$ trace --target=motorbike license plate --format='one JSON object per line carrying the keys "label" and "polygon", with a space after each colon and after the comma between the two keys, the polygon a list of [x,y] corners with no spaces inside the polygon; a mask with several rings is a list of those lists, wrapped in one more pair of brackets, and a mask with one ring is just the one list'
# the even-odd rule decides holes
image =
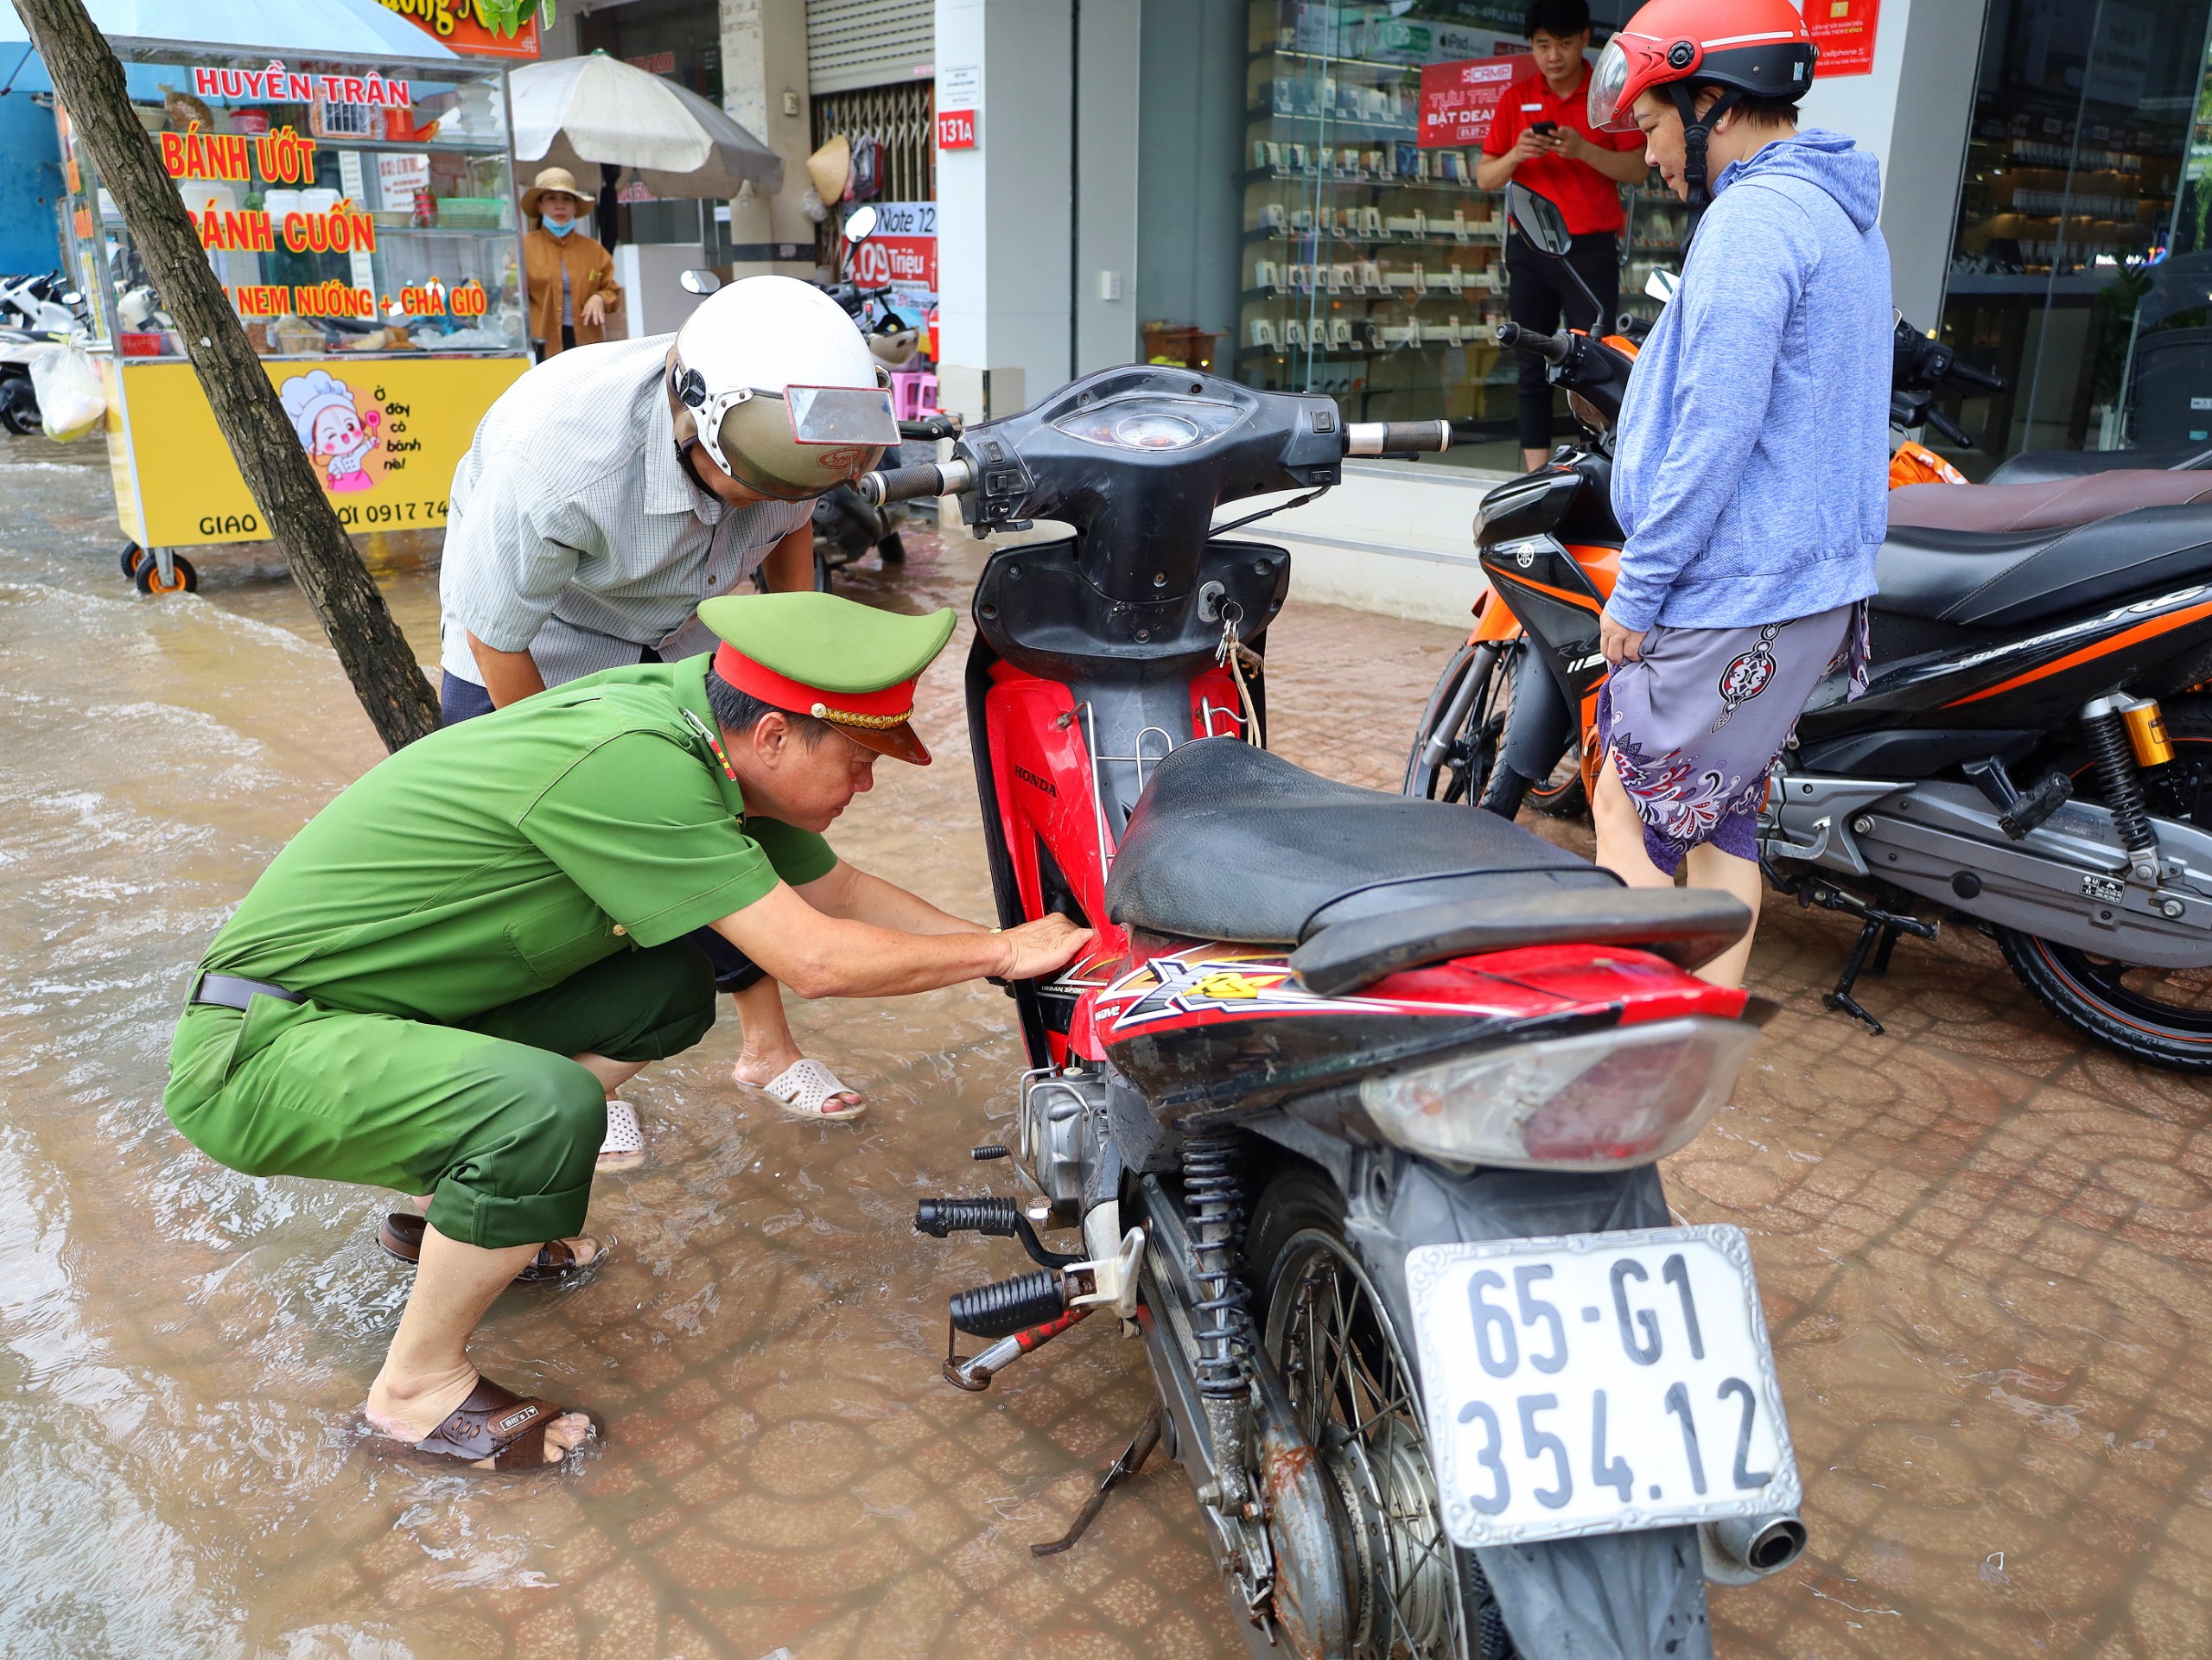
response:
{"label": "motorbike license plate", "polygon": [[1733,1225],[1705,1225],[1491,1243],[1424,1245],[1409,1251],[1406,1268],[1431,1451],[1449,1536],[1459,1547],[1517,1543],[1795,1511],[1802,1491],[1745,1234]]}

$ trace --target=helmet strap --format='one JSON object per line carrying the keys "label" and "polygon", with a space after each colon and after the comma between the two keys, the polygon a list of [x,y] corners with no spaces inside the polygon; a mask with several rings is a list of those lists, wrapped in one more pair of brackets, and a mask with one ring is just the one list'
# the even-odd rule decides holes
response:
{"label": "helmet strap", "polygon": [[1685,143],[1684,177],[1690,212],[1690,235],[1685,239],[1685,258],[1688,241],[1693,239],[1703,212],[1712,200],[1708,174],[1707,146],[1713,123],[1745,98],[1740,88],[1719,87],[1720,95],[1701,117],[1697,113],[1694,83],[1679,80],[1669,85],[1670,97],[1682,121]]}

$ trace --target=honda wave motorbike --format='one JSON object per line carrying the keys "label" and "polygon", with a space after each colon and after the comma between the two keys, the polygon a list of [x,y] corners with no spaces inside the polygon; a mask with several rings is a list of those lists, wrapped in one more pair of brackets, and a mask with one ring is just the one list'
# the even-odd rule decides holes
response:
{"label": "honda wave motorbike", "polygon": [[[2212,957],[2212,698],[2195,690],[2212,674],[2212,477],[2189,471],[2109,472],[2032,485],[1915,486],[1891,493],[1890,532],[1878,556],[1869,694],[1854,703],[1836,676],[1817,688],[1770,782],[1762,827],[1762,862],[1783,893],[1858,917],[1861,930],[1827,1004],[1882,1029],[1852,995],[1861,972],[1883,972],[1900,936],[1932,937],[1944,915],[1964,917],[1994,937],[2013,971],[2062,1021],[2110,1046],[2163,1065],[2212,1072],[2212,1012],[2202,993]],[[1496,600],[1518,620],[1545,671],[1498,742],[1498,767],[1548,765],[1576,736],[1586,788],[1595,769],[1594,708],[1605,672],[1597,635],[1624,542],[1610,506],[1610,448],[1602,435],[1579,454],[1486,495],[1476,519],[1479,558]],[[1613,417],[1628,362],[1610,347],[1577,336],[1522,336],[1511,342],[1548,358],[1555,378]],[[1479,697],[1453,723],[1449,704],[1419,742],[1465,747],[1463,797],[1481,800]]]}
{"label": "honda wave motorbike", "polygon": [[1014,1145],[977,1148],[978,1160],[1013,1158],[1020,1193],[925,1200],[917,1229],[1015,1239],[1036,1269],[951,1297],[945,1377],[968,1390],[1085,1321],[1142,1341],[1158,1402],[1054,1553],[1074,1545],[1112,1487],[1159,1447],[1181,1465],[1252,1653],[1364,1659],[1709,1656],[1704,1579],[1740,1581],[1784,1566],[1802,1547],[1798,1479],[1743,1235],[1732,1228],[1673,1227],[1655,1161],[1689,1140],[1726,1098],[1766,1008],[1688,972],[1738,936],[1746,913],[1725,895],[1635,891],[1502,819],[1319,779],[1265,750],[1267,633],[1288,590],[1286,550],[1211,521],[1222,503],[1337,482],[1343,458],[1446,448],[1445,423],[1345,425],[1329,398],[1267,393],[1182,368],[1137,365],[1074,381],[1033,410],[967,429],[949,460],[865,476],[873,503],[956,493],[976,533],[1062,520],[1067,535],[995,549],[977,583],[965,693],[989,868],[1002,925],[1060,912],[1098,931],[1086,955],[1049,980],[1012,986],[1029,1064],[1017,1089]]}

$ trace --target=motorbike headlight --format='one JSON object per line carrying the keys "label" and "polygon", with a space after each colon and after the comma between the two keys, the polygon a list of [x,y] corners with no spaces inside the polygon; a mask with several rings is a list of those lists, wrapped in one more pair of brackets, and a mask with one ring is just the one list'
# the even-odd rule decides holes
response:
{"label": "motorbike headlight", "polygon": [[1544,1169],[1615,1170],[1649,1164],[1685,1146],[1726,1101],[1759,1034],[1751,1024],[1707,1016],[1690,1016],[1476,1052],[1362,1082],[1361,1100],[1383,1135],[1408,1151],[1458,1164]]}

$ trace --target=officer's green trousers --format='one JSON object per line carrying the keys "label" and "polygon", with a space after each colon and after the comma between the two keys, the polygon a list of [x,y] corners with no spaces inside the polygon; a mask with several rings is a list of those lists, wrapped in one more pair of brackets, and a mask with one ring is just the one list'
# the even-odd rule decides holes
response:
{"label": "officer's green trousers", "polygon": [[434,1195],[428,1218],[442,1234],[480,1247],[499,1248],[574,1236],[582,1229],[607,1116],[601,1084],[570,1057],[588,1053],[632,1063],[667,1058],[700,1041],[715,1020],[712,967],[696,946],[681,941],[605,958],[552,987],[455,1027],[255,996],[248,1011],[194,1004],[178,1024],[165,1106],[176,1129],[209,1156],[246,1174],[309,1176]]}

